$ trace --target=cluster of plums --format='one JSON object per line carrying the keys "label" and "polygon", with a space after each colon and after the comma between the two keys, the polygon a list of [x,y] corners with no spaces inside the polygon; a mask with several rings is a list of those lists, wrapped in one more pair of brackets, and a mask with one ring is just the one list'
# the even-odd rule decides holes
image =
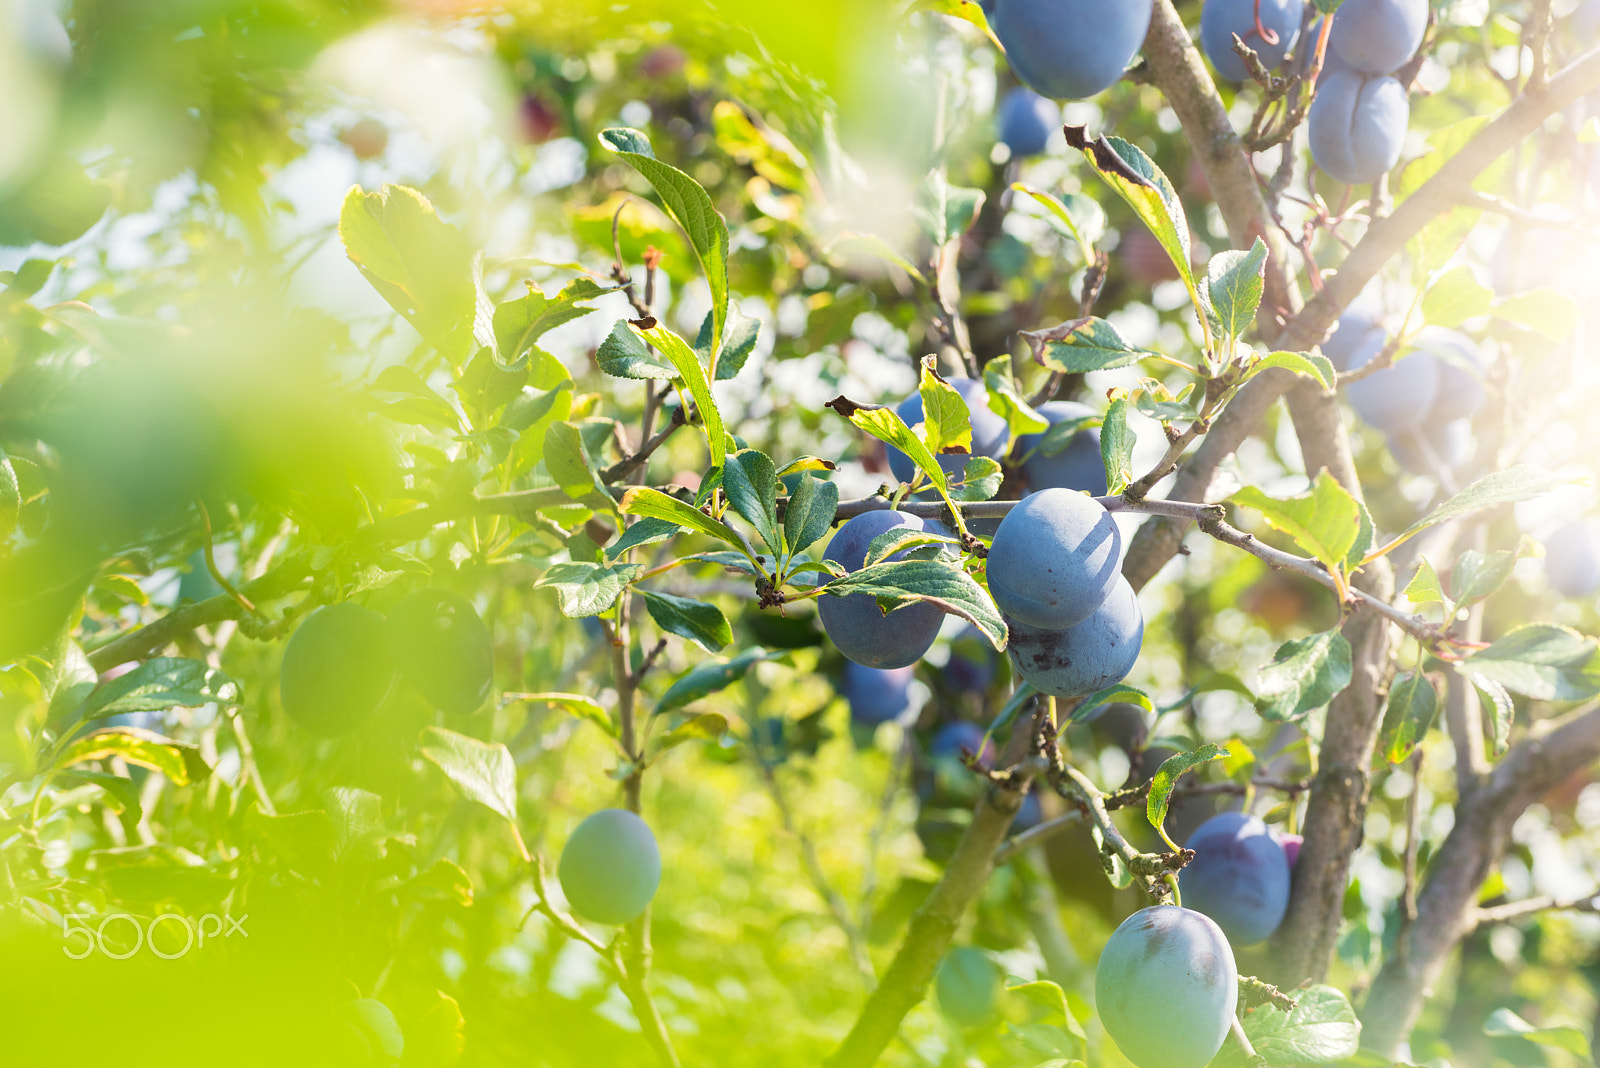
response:
{"label": "cluster of plums", "polygon": [[1102,1024],[1124,1055],[1139,1068],[1201,1068],[1215,1057],[1230,1029],[1238,999],[1238,974],[1232,946],[1260,943],[1277,929],[1287,908],[1291,867],[1299,852],[1299,836],[1276,834],[1257,818],[1236,812],[1217,815],[1200,826],[1184,845],[1197,854],[1179,877],[1184,906],[1160,905],[1134,913],[1118,927],[1104,947],[1096,972],[1096,1005]]}
{"label": "cluster of plums", "polygon": [[1391,75],[1410,60],[1422,43],[1428,19],[1428,0],[1346,0],[1333,16],[1326,61],[1306,123],[1313,158],[1320,169],[1347,185],[1373,182],[1394,167],[1400,157],[1409,122],[1408,88]]}
{"label": "cluster of plums", "polygon": [[397,672],[437,708],[458,715],[479,709],[492,691],[493,651],[491,635],[469,601],[454,593],[432,588],[416,590],[397,603],[387,616],[349,601],[317,608],[298,626],[286,646],[280,666],[280,693],[284,712],[303,729],[329,738],[350,732],[370,718],[390,692]]}
{"label": "cluster of plums", "polygon": [[[989,588],[1009,627],[1012,656],[1022,676],[1040,692],[1059,697],[1086,695],[1122,679],[1131,670],[1142,646],[1143,618],[1133,588],[1120,576],[1121,536],[1109,512],[1085,493],[1104,495],[1106,484],[1097,430],[1083,430],[1071,436],[1061,449],[1047,454],[1039,447],[1043,434],[1021,436],[1016,443],[1022,475],[1033,490],[993,528],[987,566]],[[941,608],[924,601],[901,607],[886,617],[869,594],[823,599],[818,610],[825,631],[846,658],[858,666],[889,672],[908,669],[930,649],[945,619]],[[895,529],[949,534],[939,523],[896,510],[878,510],[852,518],[834,535],[825,555],[851,573],[861,569],[874,539]],[[983,383],[957,376],[947,381],[969,406],[973,454],[1001,459],[1011,450],[1008,423],[990,409]],[[1048,402],[1038,410],[1053,425],[1093,415],[1087,407],[1069,402]],[[857,682],[845,685],[904,694],[892,677],[863,675],[849,668]],[[912,394],[896,408],[902,420],[913,428],[924,420],[920,394]],[[888,461],[895,478],[910,482],[916,471],[908,456],[891,448]],[[964,471],[967,454],[939,456],[939,465],[955,478]],[[883,699],[874,702],[886,720],[901,715],[906,705]],[[974,522],[978,534],[991,533]]]}
{"label": "cluster of plums", "polygon": [[[1387,435],[1394,456],[1404,469],[1419,473],[1432,473],[1436,464],[1428,463],[1428,455],[1447,468],[1457,467],[1471,459],[1474,438],[1470,421],[1487,400],[1483,380],[1487,364],[1477,344],[1457,331],[1429,326],[1418,333],[1409,350],[1391,366],[1345,386],[1345,397],[1361,419]],[[1367,306],[1353,305],[1341,318],[1334,333],[1320,348],[1339,372],[1360,368],[1383,352],[1390,339],[1378,316]]]}

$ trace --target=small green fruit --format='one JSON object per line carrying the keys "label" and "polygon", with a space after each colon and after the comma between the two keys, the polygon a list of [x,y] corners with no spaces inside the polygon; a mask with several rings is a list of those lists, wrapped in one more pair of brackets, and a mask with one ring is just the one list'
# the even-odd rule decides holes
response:
{"label": "small green fruit", "polygon": [[975,1026],[988,1020],[994,1011],[1000,988],[1000,973],[994,962],[982,951],[972,947],[957,947],[949,952],[938,968],[935,983],[937,1001],[940,1009],[953,1022],[966,1026]]}
{"label": "small green fruit", "polygon": [[301,623],[287,644],[280,667],[280,692],[284,710],[299,726],[313,733],[330,737],[348,733],[371,716],[388,693],[395,675],[382,615],[350,602],[318,608]]}
{"label": "small green fruit", "polygon": [[466,597],[439,589],[420,589],[406,596],[389,614],[388,627],[393,654],[403,676],[436,707],[448,713],[466,714],[482,706],[491,692],[494,666],[491,634]]}
{"label": "small green fruit", "polygon": [[642,914],[653,898],[660,882],[661,864],[657,843],[648,825],[631,811],[606,808],[586,818],[574,831],[563,849],[557,872],[564,893],[572,909],[582,917],[601,924],[623,925]]}

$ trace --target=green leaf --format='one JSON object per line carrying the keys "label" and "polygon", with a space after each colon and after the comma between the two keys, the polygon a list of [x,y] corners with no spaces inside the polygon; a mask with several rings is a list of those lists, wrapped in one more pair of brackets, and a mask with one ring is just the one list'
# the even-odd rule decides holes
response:
{"label": "green leaf", "polygon": [[667,540],[679,533],[682,528],[677,524],[668,520],[653,518],[641,518],[627,528],[623,535],[604,548],[604,556],[607,561],[614,561],[631,549]]}
{"label": "green leaf", "polygon": [[1072,1012],[1065,991],[1056,983],[1047,979],[1024,981],[1009,977],[1005,987],[1006,992],[1021,994],[1045,1009],[1060,1012],[1063,1017],[1065,1030],[1080,1041],[1087,1041],[1087,1037],[1078,1021]]}
{"label": "green leaf", "polygon": [[854,425],[878,439],[903,451],[940,491],[948,492],[948,479],[922,440],[909,429],[894,409],[878,405],[862,405],[840,396],[826,404]]}
{"label": "green leaf", "polygon": [[1052,456],[1060,454],[1080,432],[1088,429],[1099,428],[1103,423],[1103,416],[1094,415],[1079,418],[1067,419],[1051,425],[1038,441],[1018,462],[1024,462],[1035,455]]}
{"label": "green leaf", "polygon": [[1398,764],[1406,759],[1427,734],[1437,716],[1438,698],[1433,685],[1424,673],[1417,671],[1404,674],[1396,678],[1389,691],[1382,729],[1382,746],[1385,757],[1390,764]]}
{"label": "green leaf", "polygon": [[472,279],[472,253],[464,234],[439,218],[430,202],[421,193],[404,186],[386,184],[374,194],[353,186],[345,197],[339,217],[339,234],[347,254],[380,295],[451,362],[456,364],[470,352],[476,297]]}
{"label": "green leaf", "polygon": [[[704,189],[685,173],[656,159],[648,138],[638,131],[620,126],[601,131],[601,143],[619,155],[651,183],[664,205],[683,229],[695,251],[711,292],[713,325],[710,349],[719,349],[728,315],[729,299],[728,265],[729,241],[727,226]],[[713,463],[719,467],[721,462],[718,456]]]}
{"label": "green leaf", "polygon": [[585,695],[557,692],[508,694],[507,699],[525,702],[540,702],[553,705],[580,719],[593,723],[609,737],[615,739],[620,737],[618,728],[598,701]]}
{"label": "green leaf", "polygon": [[162,710],[178,707],[199,707],[210,703],[237,704],[240,699],[239,685],[227,675],[198,660],[158,657],[145,661],[126,673],[96,688],[78,711],[84,719],[94,719],[131,712]]}
{"label": "green leaf", "polygon": [[1487,717],[1490,738],[1495,756],[1503,756],[1509,746],[1509,737],[1515,714],[1515,705],[1510,693],[1499,683],[1475,672],[1468,671],[1463,674],[1472,683],[1480,698],[1480,702]]}
{"label": "green leaf", "polygon": [[1416,522],[1387,547],[1387,551],[1419,532],[1437,524],[1505,504],[1522,502],[1542,496],[1566,485],[1582,481],[1579,477],[1558,474],[1527,465],[1518,465],[1502,471],[1494,472],[1477,481]]}
{"label": "green leaf", "polygon": [[201,757],[198,747],[177,741],[146,729],[123,726],[93,731],[70,742],[55,759],[54,768],[64,768],[89,761],[119,757],[126,762],[159,772],[176,786],[188,785],[205,779],[212,770]]}
{"label": "green leaf", "polygon": [[919,392],[923,407],[923,437],[931,454],[972,453],[972,440],[969,409],[964,398],[932,369],[933,357],[924,358],[920,373]]}
{"label": "green leaf", "polygon": [[1281,351],[1275,351],[1253,363],[1241,381],[1245,381],[1270,368],[1279,367],[1315,380],[1326,390],[1332,390],[1335,386],[1337,372],[1330,361],[1323,355]]}
{"label": "green leaf", "polygon": [[[1107,320],[1090,317],[1050,330],[1037,361],[1050,370],[1065,374],[1079,374],[1128,366],[1153,354],[1133,346]],[[1055,337],[1068,325],[1073,328],[1062,337]]]}
{"label": "green leaf", "polygon": [[1424,604],[1436,602],[1444,605],[1446,599],[1441,584],[1431,564],[1425,558],[1420,560],[1417,571],[1403,592],[1404,596],[1414,605],[1420,606]]}
{"label": "green leaf", "polygon": [[1557,290],[1547,289],[1537,289],[1507,297],[1494,303],[1492,311],[1494,317],[1530,328],[1554,344],[1562,343],[1575,331],[1578,320],[1578,309],[1572,295]]}
{"label": "green leaf", "polygon": [[1594,640],[1569,628],[1547,623],[1530,623],[1515,628],[1489,646],[1464,659],[1460,668],[1538,701],[1581,701],[1600,694],[1600,649]]}
{"label": "green leaf", "polygon": [[112,810],[124,813],[136,823],[142,819],[143,811],[140,795],[140,786],[130,778],[99,771],[78,769],[59,771],[54,778],[57,785],[70,788],[79,783],[86,783],[100,788],[106,795],[104,801]]}
{"label": "green leaf", "polygon": [[989,500],[999,492],[1003,482],[1003,470],[999,462],[987,456],[974,456],[967,460],[960,483],[951,488],[951,497],[958,502],[976,502]]}
{"label": "green leaf", "polygon": [[679,372],[694,399],[703,421],[713,466],[721,467],[725,461],[726,434],[722,418],[705,371],[694,351],[677,335],[653,319],[646,319],[629,324],[655,346]]}
{"label": "green leaf", "polygon": [[586,303],[617,288],[603,286],[584,276],[569,282],[555,297],[546,297],[533,282],[526,283],[527,293],[524,297],[499,304],[495,307],[492,318],[492,331],[500,363],[514,366],[536,343],[549,330],[597,310]]}
{"label": "green leaf", "polygon": [[1071,723],[1092,721],[1096,714],[1113,704],[1132,704],[1152,713],[1157,710],[1149,694],[1137,688],[1118,683],[1091,694],[1081,700],[1072,711],[1063,727]]}
{"label": "green leaf", "polygon": [[1309,555],[1333,571],[1341,569],[1361,530],[1360,508],[1350,493],[1324,469],[1319,471],[1309,492],[1287,499],[1270,498],[1258,488],[1247,486],[1228,498],[1231,502],[1260,512],[1269,526],[1291,537]]}
{"label": "green leaf", "polygon": [[960,568],[937,560],[910,559],[876,564],[831,581],[823,587],[824,594],[836,596],[864,593],[873,597],[886,612],[912,601],[926,601],[966,620],[981,630],[997,650],[1005,649],[1007,629],[988,593]]}
{"label": "green leaf", "polygon": [[730,306],[728,323],[725,329],[721,351],[713,361],[710,344],[714,321],[709,313],[703,321],[695,343],[696,353],[707,366],[716,366],[715,381],[723,381],[735,378],[755,348],[759,335],[760,320],[743,315]]}
{"label": "green leaf", "polygon": [[826,535],[831,526],[837,511],[840,488],[834,483],[822,480],[806,471],[801,477],[787,503],[784,520],[785,537],[791,554],[799,554]]}
{"label": "green leaf", "polygon": [[501,743],[486,743],[441,727],[431,726],[422,731],[419,749],[422,756],[439,767],[467,799],[481,803],[514,825],[517,821],[517,791],[515,763],[508,748]]}
{"label": "green leaf", "polygon": [[724,716],[714,713],[695,715],[652,741],[653,755],[658,755],[691,741],[716,740],[728,732],[728,723]]}
{"label": "green leaf", "polygon": [[1517,559],[1516,553],[1498,550],[1486,554],[1469,549],[1459,557],[1450,573],[1451,598],[1458,607],[1467,607],[1493,595],[1509,578]]}
{"label": "green leaf", "polygon": [[0,450],[0,542],[7,540],[17,527],[22,503],[19,485],[14,467],[1,448]]}
{"label": "green leaf", "polygon": [[543,458],[547,471],[566,495],[575,500],[584,500],[602,507],[610,507],[611,499],[592,464],[584,444],[581,428],[570,422],[554,422],[546,430]]}
{"label": "green leaf", "polygon": [[1226,251],[1213,256],[1208,267],[1206,286],[1215,319],[1229,339],[1236,339],[1244,334],[1253,322],[1264,291],[1264,271],[1268,253],[1262,238],[1257,237],[1250,251]]}
{"label": "green leaf", "polygon": [[1055,195],[1018,183],[1013,183],[1012,189],[1026,194],[1045,207],[1056,222],[1076,242],[1086,263],[1091,263],[1095,260],[1094,246],[1104,234],[1106,222],[1104,211],[1094,200],[1081,194],[1069,193]]}
{"label": "green leaf", "polygon": [[1327,704],[1351,683],[1352,672],[1351,649],[1343,635],[1336,629],[1283,643],[1270,665],[1263,669],[1257,689],[1256,707],[1259,714],[1271,721],[1296,721]]}
{"label": "green leaf", "polygon": [[1166,840],[1164,824],[1173,790],[1180,776],[1195,767],[1214,760],[1226,758],[1229,754],[1228,749],[1209,743],[1191,752],[1176,754],[1163,762],[1150,782],[1146,808],[1147,818],[1153,828]]}
{"label": "green leaf", "polygon": [[1452,329],[1465,321],[1485,314],[1494,298],[1493,292],[1479,282],[1473,269],[1465,264],[1450,269],[1434,280],[1422,297],[1421,310],[1424,320],[1431,325]]}
{"label": "green leaf", "polygon": [[1484,1025],[1484,1034],[1491,1037],[1520,1037],[1537,1044],[1560,1049],[1578,1058],[1581,1062],[1590,1063],[1590,1047],[1588,1039],[1580,1029],[1570,1026],[1537,1027],[1506,1008],[1500,1008],[1491,1013]]}
{"label": "green leaf", "polygon": [[1168,178],[1140,148],[1120,138],[1102,136],[1089,140],[1085,127],[1068,125],[1065,130],[1069,146],[1082,151],[1099,175],[1129,205],[1157,239],[1176,267],[1197,309],[1204,308],[1206,303],[1196,283],[1191,263],[1191,242],[1185,211],[1175,189]]}
{"label": "green leaf", "polygon": [[665,714],[687,706],[738,681],[756,663],[769,658],[772,654],[757,646],[742,652],[730,660],[714,658],[703,661],[673,683],[657,703],[654,710],[655,714]]}
{"label": "green leaf", "polygon": [[944,169],[940,167],[929,172],[919,187],[911,212],[927,237],[937,248],[959,237],[972,225],[985,200],[983,190],[950,186],[945,176]]}
{"label": "green leaf", "polygon": [[644,599],[651,618],[662,630],[694,643],[713,654],[733,641],[731,626],[721,610],[714,605],[666,593],[640,589],[640,593]]}
{"label": "green leaf", "polygon": [[596,363],[602,371],[615,377],[640,380],[648,379],[669,380],[679,376],[677,369],[658,358],[626,320],[619,320],[596,351]]}
{"label": "green leaf", "polygon": [[897,526],[875,536],[870,543],[862,566],[870,566],[884,561],[897,554],[920,546],[935,545],[959,545],[955,539],[930,531]]}
{"label": "green leaf", "polygon": [[1242,1017],[1245,1031],[1259,1055],[1271,1066],[1325,1065],[1352,1057],[1358,1052],[1361,1025],[1346,996],[1332,986],[1316,985],[1293,991],[1297,1006],[1288,1013],[1270,1005],[1260,1007]]}
{"label": "green leaf", "polygon": [[723,488],[732,507],[753,526],[774,554],[783,551],[783,543],[776,513],[776,497],[777,483],[775,465],[767,455],[755,449],[746,449],[727,457],[723,473]]}
{"label": "green leaf", "polygon": [[1115,495],[1122,493],[1133,480],[1132,458],[1136,439],[1128,423],[1129,402],[1124,395],[1112,401],[1102,422],[1100,442],[1101,453],[1106,475],[1108,494]]}
{"label": "green leaf", "polygon": [[649,487],[633,487],[625,493],[617,507],[624,514],[659,519],[706,535],[730,545],[738,545],[738,537],[726,524],[708,515],[689,504]]}
{"label": "green leaf", "polygon": [[1008,354],[990,360],[984,367],[983,374],[990,410],[1005,419],[1012,438],[1026,434],[1045,432],[1050,428],[1049,422],[1034,409],[1017,391],[1013,378],[1011,358]]}
{"label": "green leaf", "polygon": [[572,562],[551,565],[535,583],[535,588],[555,588],[562,613],[571,618],[594,616],[608,610],[617,600],[623,590],[643,568],[636,564],[619,564],[607,567],[587,562]]}

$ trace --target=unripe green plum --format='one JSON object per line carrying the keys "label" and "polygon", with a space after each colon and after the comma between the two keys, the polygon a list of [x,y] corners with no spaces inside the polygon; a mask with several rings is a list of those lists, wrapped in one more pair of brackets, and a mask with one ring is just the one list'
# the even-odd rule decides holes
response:
{"label": "unripe green plum", "polygon": [[1142,649],[1144,622],[1137,596],[1126,579],[1119,576],[1111,594],[1095,612],[1077,625],[1059,630],[1032,627],[1007,617],[1010,639],[1008,647],[1022,677],[1042,693],[1058,697],[1085,696],[1120,681],[1132,670]]}
{"label": "unripe green plum", "polygon": [[1356,71],[1342,70],[1323,75],[1307,119],[1307,134],[1315,164],[1338,181],[1353,185],[1374,182],[1399,162],[1409,122],[1409,102],[1405,88],[1395,79],[1384,75],[1364,75]]}
{"label": "unripe green plum", "polygon": [[573,832],[562,851],[557,874],[569,905],[577,914],[594,922],[613,926],[626,924],[641,915],[653,899],[661,878],[661,860],[656,840],[648,825],[636,814],[622,809],[605,809],[588,816]]}
{"label": "unripe green plum", "polygon": [[1096,95],[1119,80],[1144,41],[1153,11],[1153,0],[996,0],[989,22],[1013,70],[1036,91],[1048,97],[1075,99]]}
{"label": "unripe green plum", "polygon": [[476,710],[488,699],[492,686],[494,660],[491,634],[466,597],[440,589],[419,589],[406,596],[390,611],[388,623],[391,646],[402,675],[438,709],[461,715]]}
{"label": "unripe green plum", "polygon": [[1091,616],[1110,596],[1120,576],[1121,534],[1109,512],[1093,498],[1064,489],[1050,488],[1031,494],[1010,510],[995,534],[987,561],[987,575],[990,592],[1003,613],[1031,627],[1058,630],[1076,625]]}
{"label": "unripe green plum", "polygon": [[286,645],[280,667],[280,694],[285,713],[304,729],[330,738],[350,731],[372,716],[389,692],[395,675],[383,615],[351,602],[344,602],[316,609],[300,624]]}
{"label": "unripe green plum", "polygon": [[984,1023],[992,1016],[1000,992],[1001,974],[995,963],[982,951],[972,947],[956,947],[949,952],[939,966],[935,981],[936,996],[939,1007],[946,1017],[961,1025],[974,1026]]}
{"label": "unripe green plum", "polygon": [[1097,965],[1095,990],[1097,1010],[1104,1027],[1124,1055],[1138,1068],[1202,1068],[1216,1056],[1228,1034],[1238,999],[1238,973],[1233,953],[1221,929],[1202,913],[1172,905],[1157,905],[1132,914],[1118,927],[1106,944]]}
{"label": "unripe green plum", "polygon": [[[873,597],[863,592],[842,597],[821,597],[817,610],[826,633],[847,659],[863,666],[882,669],[904,668],[916,662],[932,646],[945,616],[941,609],[927,601],[905,605],[885,616]],[[837,562],[850,573],[861,569],[873,540],[880,534],[901,527],[919,531],[932,529],[919,517],[898,511],[876,510],[857,516],[842,526],[829,543],[824,558]]]}
{"label": "unripe green plum", "polygon": [[[1094,496],[1105,496],[1107,488],[1098,427],[1076,432],[1060,450],[1051,454],[1033,452],[1045,435],[1032,434],[1019,437],[1016,449],[1017,456],[1023,457],[1022,470],[1032,491],[1054,488],[1082,491]],[[1068,401],[1051,401],[1038,406],[1036,410],[1053,425],[1096,416],[1097,412],[1086,405]]]}

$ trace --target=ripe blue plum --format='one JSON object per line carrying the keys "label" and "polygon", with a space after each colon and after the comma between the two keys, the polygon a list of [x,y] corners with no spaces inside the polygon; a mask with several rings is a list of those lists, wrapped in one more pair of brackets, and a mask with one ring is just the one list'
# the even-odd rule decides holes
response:
{"label": "ripe blue plum", "polygon": [[1148,30],[1153,8],[1152,0],[1027,0],[996,0],[990,22],[1013,70],[1036,91],[1053,98],[1080,99],[1097,94],[1119,80],[1140,47]]}
{"label": "ripe blue plum", "polygon": [[1042,693],[1060,698],[1091,694],[1124,678],[1133,669],[1142,648],[1144,621],[1135,592],[1127,581],[1119,576],[1113,591],[1099,609],[1077,625],[1059,630],[1033,627],[1014,619],[1007,618],[1010,635],[1009,648],[1021,676]]}
{"label": "ripe blue plum", "polygon": [[1600,588],[1600,552],[1596,546],[1596,530],[1589,521],[1577,520],[1560,527],[1544,540],[1545,553],[1544,564],[1546,576],[1551,587],[1564,597],[1579,598],[1591,596]]}
{"label": "ripe blue plum", "polygon": [[[906,667],[916,662],[932,646],[945,614],[932,603],[920,602],[903,606],[886,617],[872,596],[862,593],[842,597],[822,597],[817,610],[826,633],[847,658],[863,666],[886,669]],[[939,528],[915,516],[898,511],[880,510],[868,512],[849,520],[831,539],[825,555],[853,573],[861,568],[874,538],[892,529],[903,528],[921,531]]]}
{"label": "ripe blue plum", "polygon": [[[1024,458],[1021,469],[1032,491],[1055,488],[1086,492],[1094,496],[1104,496],[1107,491],[1104,464],[1101,453],[1099,428],[1089,428],[1075,433],[1060,451],[1050,455],[1039,453],[1029,454],[1043,438],[1044,434],[1023,435],[1017,442],[1017,455]],[[1085,405],[1068,401],[1053,401],[1040,405],[1036,410],[1054,426],[1069,421],[1098,416],[1097,411]]]}
{"label": "ripe blue plum", "polygon": [[997,665],[997,653],[990,643],[977,628],[968,625],[952,640],[950,654],[943,673],[946,682],[952,690],[958,693],[982,693],[988,689],[995,677]]}
{"label": "ripe blue plum", "polygon": [[929,748],[930,756],[935,759],[961,759],[969,752],[985,762],[993,758],[994,752],[992,745],[985,742],[985,729],[974,722],[958,721],[944,725],[935,733]]}
{"label": "ripe blue plum", "polygon": [[1000,970],[987,954],[973,947],[957,947],[950,950],[938,968],[935,980],[935,989],[938,1006],[947,1018],[960,1025],[975,1026],[988,1020],[994,1012],[1001,985]]}
{"label": "ripe blue plum", "polygon": [[488,698],[492,687],[494,660],[491,634],[468,599],[448,591],[424,588],[410,593],[391,610],[388,621],[391,646],[402,675],[437,708],[455,714],[464,714],[480,708]]}
{"label": "ripe blue plum", "polygon": [[395,674],[383,615],[349,601],[316,609],[300,624],[286,645],[280,667],[280,694],[284,712],[305,730],[328,737],[347,733],[369,718],[388,694]]}
{"label": "ripe blue plum", "polygon": [[1308,140],[1317,166],[1339,181],[1349,184],[1372,183],[1395,166],[1400,158],[1409,121],[1409,101],[1404,87],[1396,79],[1382,75],[1366,76],[1354,71],[1342,70],[1323,75],[1307,119]]}
{"label": "ripe blue plum", "polygon": [[1057,630],[1079,624],[1095,612],[1111,594],[1120,577],[1121,535],[1109,511],[1090,497],[1066,489],[1050,488],[1031,494],[1010,510],[994,535],[986,565],[990,592],[1002,612],[1029,626]]}
{"label": "ripe blue plum", "polygon": [[1428,0],[1345,0],[1334,15],[1328,48],[1353,70],[1364,74],[1387,75],[1404,65],[1420,47],[1426,29],[1428,14]]}
{"label": "ripe blue plum", "polygon": [[1157,905],[1137,912],[1125,919],[1106,943],[1097,966],[1095,987],[1096,1007],[1105,1029],[1128,1060],[1140,1068],[1202,1068],[1215,1057],[1229,1031],[1238,998],[1238,972],[1233,953],[1222,930],[1202,913],[1172,905]]}
{"label": "ripe blue plum", "polygon": [[597,923],[616,926],[626,924],[644,913],[657,891],[661,875],[661,859],[656,840],[648,825],[638,815],[623,809],[603,809],[584,819],[567,840],[558,863],[558,877],[570,907],[580,916]]}
{"label": "ripe blue plum", "polygon": [[1320,346],[1321,353],[1341,372],[1364,364],[1377,355],[1387,342],[1387,335],[1375,310],[1363,304],[1352,304],[1339,319],[1333,332]]}
{"label": "ripe blue plum", "polygon": [[1472,339],[1457,331],[1430,326],[1418,333],[1412,348],[1434,357],[1438,365],[1439,383],[1437,394],[1429,415],[1432,422],[1448,422],[1472,417],[1481,409],[1487,398],[1482,378],[1487,367],[1481,349]]}
{"label": "ripe blue plum", "polygon": [[1185,848],[1194,850],[1197,856],[1179,874],[1180,891],[1186,905],[1212,918],[1235,945],[1251,945],[1264,941],[1279,927],[1288,906],[1291,870],[1283,847],[1260,818],[1239,812],[1226,812],[1208,819],[1185,841]]}
{"label": "ripe blue plum", "polygon": [[[941,468],[949,477],[960,478],[964,474],[966,463],[971,456],[987,456],[998,459],[1004,455],[1009,439],[1009,428],[1005,420],[989,408],[987,391],[982,383],[971,378],[956,376],[945,380],[961,396],[968,406],[972,440],[970,454],[942,454],[937,458]],[[916,429],[925,416],[919,390],[897,405],[896,411],[907,426]],[[886,450],[891,473],[902,482],[910,482],[917,469],[910,458],[900,450],[890,447]]]}
{"label": "ripe blue plum", "polygon": [[1043,153],[1053,132],[1060,127],[1062,117],[1059,105],[1025,87],[1016,87],[1009,91],[1002,99],[997,111],[998,139],[1007,146],[1013,158],[1022,158]]}
{"label": "ripe blue plum", "polygon": [[907,667],[886,670],[867,667],[847,660],[844,666],[841,690],[849,705],[852,721],[865,726],[873,726],[899,718],[910,706],[909,686],[913,676],[913,668]]}
{"label": "ripe blue plum", "polygon": [[1043,812],[1037,789],[1033,789],[1024,798],[1022,804],[1013,820],[1010,830],[1012,834],[1022,833],[1038,825],[1043,819]]}
{"label": "ripe blue plum", "polygon": [[[1391,435],[1417,430],[1427,424],[1439,391],[1439,362],[1427,352],[1414,351],[1397,359],[1391,366],[1345,386],[1345,399],[1365,422]],[[1378,354],[1384,346],[1365,345],[1352,361],[1351,370],[1363,366]]]}
{"label": "ripe blue plum", "polygon": [[1431,419],[1421,428],[1391,435],[1388,440],[1390,450],[1401,468],[1411,473],[1431,477],[1437,475],[1439,465],[1448,470],[1455,470],[1469,461],[1476,447],[1471,422],[1465,418],[1442,423]]}
{"label": "ripe blue plum", "polygon": [[1259,0],[1259,24],[1277,38],[1269,44],[1257,30],[1257,0],[1206,0],[1201,17],[1201,40],[1205,51],[1220,76],[1229,81],[1241,82],[1250,77],[1245,64],[1233,50],[1232,38],[1236,35],[1257,54],[1264,66],[1270,70],[1278,68],[1298,40],[1305,9],[1304,0]]}
{"label": "ripe blue plum", "polygon": [[1304,839],[1302,835],[1284,832],[1275,832],[1278,840],[1283,849],[1287,861],[1292,871],[1296,863],[1302,847]]}

